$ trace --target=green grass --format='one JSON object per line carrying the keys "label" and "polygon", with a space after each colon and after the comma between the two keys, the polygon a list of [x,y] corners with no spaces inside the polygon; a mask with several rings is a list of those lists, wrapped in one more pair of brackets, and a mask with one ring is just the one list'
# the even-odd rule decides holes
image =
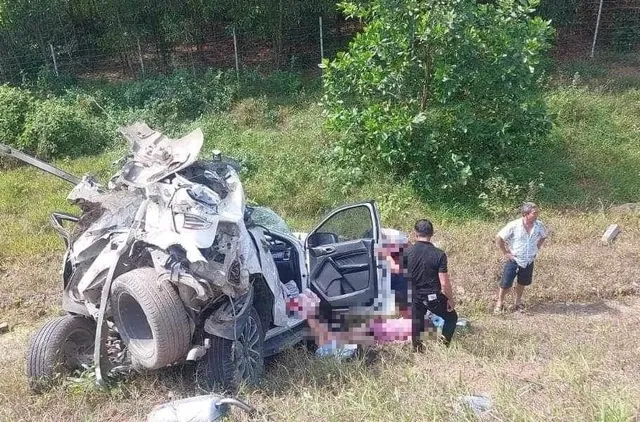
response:
{"label": "green grass", "polygon": [[541,192],[542,199],[559,206],[570,206],[582,208],[607,207],[613,203],[636,202],[640,196],[640,186],[637,182],[640,176],[640,128],[637,123],[637,116],[640,111],[640,83],[638,87],[621,93],[600,92],[585,88],[559,88],[549,94],[548,99],[551,109],[556,114],[556,126],[551,137],[544,144],[539,146],[539,155],[532,166],[544,172],[543,180],[545,187]]}
{"label": "green grass", "polygon": [[[216,148],[241,160],[245,168],[243,175],[248,201],[273,207],[296,229],[307,230],[326,212],[335,206],[366,199],[375,199],[379,205],[383,224],[408,230],[417,217],[430,216],[440,223],[477,218],[477,200],[472,197],[438,202],[425,200],[422,192],[416,192],[403,181],[372,171],[369,180],[362,185],[353,185],[332,168],[329,162],[333,134],[325,132],[317,92],[313,89],[307,94],[303,90],[287,95],[261,95],[238,100],[228,112],[208,114],[192,122],[184,121],[169,132],[201,127],[205,134],[204,157]],[[544,185],[533,199],[556,209],[604,210],[614,203],[636,202],[640,196],[640,128],[636,122],[640,110],[640,78],[635,88],[613,92],[593,85],[604,72],[599,65],[583,65],[585,76],[582,84],[550,88],[547,98],[556,123],[552,136],[542,144],[534,147],[534,157],[530,163],[530,179],[538,179]],[[73,211],[65,200],[69,185],[32,168],[22,167],[2,172],[0,179],[0,208],[1,220],[0,257],[26,256],[51,250],[59,251],[60,243],[48,226],[48,213],[55,210]],[[96,173],[104,182],[115,169],[109,165],[123,153],[126,143],[122,139],[117,146],[97,156],[70,160],[60,160],[54,163],[75,174]],[[507,196],[507,210],[525,198],[526,190]],[[504,202],[505,198],[489,197],[489,201]]]}

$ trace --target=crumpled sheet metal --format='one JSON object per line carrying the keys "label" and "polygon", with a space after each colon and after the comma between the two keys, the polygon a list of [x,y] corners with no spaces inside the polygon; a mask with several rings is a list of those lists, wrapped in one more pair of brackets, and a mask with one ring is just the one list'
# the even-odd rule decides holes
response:
{"label": "crumpled sheet metal", "polygon": [[184,137],[177,140],[170,139],[165,135],[150,128],[145,123],[136,123],[127,127],[121,128],[121,132],[129,141],[133,157],[124,164],[120,176],[126,183],[132,186],[141,187],[157,182],[195,162],[204,142],[204,136],[201,129],[197,129]]}
{"label": "crumpled sheet metal", "polygon": [[260,254],[260,260],[262,264],[262,272],[270,289],[273,294],[274,300],[273,323],[278,326],[283,326],[287,324],[287,319],[286,303],[284,297],[284,293],[275,262],[268,246],[268,242],[264,236],[263,229],[259,227],[251,227],[249,230],[256,242],[258,250]]}
{"label": "crumpled sheet metal", "polygon": [[[235,298],[244,294],[249,290],[250,274],[264,273],[270,288],[277,299],[274,321],[277,326],[286,323],[286,312],[276,267],[268,248],[264,251],[260,243],[257,253],[244,222],[245,200],[243,187],[237,172],[230,167],[221,181],[226,184],[223,197],[206,185],[193,182],[177,173],[195,162],[203,143],[202,131],[197,130],[178,140],[172,140],[141,122],[121,129],[131,146],[131,153],[120,172],[111,179],[108,190],[103,189],[93,178],[85,177],[69,194],[68,199],[82,207],[85,227],[73,244],[70,257],[73,263],[91,262],[80,271],[84,274],[75,278],[74,296],[95,306],[94,294],[85,295],[97,288],[99,275],[113,265],[114,258],[107,243],[114,236],[126,236],[143,201],[147,198],[143,225],[134,235],[136,240],[166,251],[172,246],[179,245],[185,252],[189,265],[173,275],[184,280],[183,284],[194,290],[196,299],[203,302],[212,298],[205,295],[226,294]],[[187,227],[183,222],[189,214],[209,224],[204,229]],[[154,265],[161,275],[166,275],[162,264],[155,256]],[[261,232],[261,242],[266,243]]]}

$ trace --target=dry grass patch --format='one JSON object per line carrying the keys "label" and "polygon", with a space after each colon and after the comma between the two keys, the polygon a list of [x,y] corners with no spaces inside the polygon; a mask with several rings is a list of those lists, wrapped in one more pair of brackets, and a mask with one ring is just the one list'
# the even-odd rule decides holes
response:
{"label": "dry grass patch", "polygon": [[11,327],[30,326],[37,321],[41,321],[43,316],[57,313],[61,310],[62,282],[60,273],[61,269],[61,257],[57,254],[37,256],[28,259],[18,258],[0,263],[0,322],[7,322]]}
{"label": "dry grass patch", "polygon": [[[637,359],[640,340],[640,298],[628,298],[624,302],[604,301],[594,305],[584,304],[540,305],[527,314],[511,314],[501,317],[486,316],[473,321],[471,331],[458,333],[450,350],[433,345],[426,354],[413,354],[405,345],[377,347],[358,360],[342,362],[329,358],[318,359],[302,349],[290,349],[269,362],[262,384],[256,388],[243,388],[240,395],[260,411],[253,420],[287,421],[398,420],[402,421],[425,420],[468,421],[477,419],[459,400],[460,396],[471,394],[488,396],[493,402],[493,409],[486,416],[487,420],[630,421],[640,408],[640,363]],[[173,398],[180,398],[200,394],[193,384],[193,373],[187,368],[175,368],[144,375],[136,375],[118,382],[109,390],[96,389],[89,378],[79,381],[67,381],[61,386],[41,396],[32,395],[27,390],[23,369],[28,330],[20,329],[0,338],[0,363],[5,369],[0,384],[0,420],[71,420],[132,421],[143,420],[153,406]],[[247,421],[252,419],[235,409],[229,420]]]}
{"label": "dry grass patch", "polygon": [[[640,261],[637,257],[637,247],[640,243],[640,220],[633,216],[612,216],[605,214],[553,214],[542,216],[551,233],[536,262],[533,285],[525,291],[525,300],[530,305],[549,302],[579,301],[590,302],[600,299],[616,297],[638,293],[640,284]],[[477,221],[464,223],[460,225],[450,224],[440,227],[434,240],[441,243],[450,258],[450,269],[454,283],[458,288],[462,308],[470,311],[483,313],[494,301],[502,271],[501,255],[493,240],[497,232],[506,221],[491,223]],[[599,240],[610,223],[619,223],[623,231],[611,245],[602,245]]]}

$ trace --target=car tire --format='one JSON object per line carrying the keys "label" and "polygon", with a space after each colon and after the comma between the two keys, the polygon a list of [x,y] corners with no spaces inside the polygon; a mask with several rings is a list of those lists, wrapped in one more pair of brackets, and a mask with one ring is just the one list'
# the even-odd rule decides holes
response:
{"label": "car tire", "polygon": [[133,366],[137,369],[157,369],[181,360],[187,354],[191,341],[191,329],[186,311],[177,292],[169,282],[159,280],[154,268],[139,268],[123,274],[114,280],[110,300],[112,314],[117,328],[130,354]]}
{"label": "car tire", "polygon": [[29,343],[26,361],[26,373],[31,390],[35,392],[42,392],[66,375],[92,364],[96,329],[96,324],[94,320],[79,315],[66,315],[49,321],[34,333]]}
{"label": "car tire", "polygon": [[235,393],[243,381],[251,385],[257,384],[264,369],[264,333],[260,319],[255,308],[251,307],[245,323],[241,329],[237,340],[231,340],[216,336],[211,336],[211,342],[203,363],[206,365],[206,376],[210,390],[219,387],[228,392]]}

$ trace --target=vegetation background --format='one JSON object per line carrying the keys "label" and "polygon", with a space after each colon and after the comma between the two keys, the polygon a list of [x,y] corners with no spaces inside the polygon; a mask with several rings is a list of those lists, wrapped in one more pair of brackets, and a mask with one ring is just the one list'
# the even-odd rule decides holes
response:
{"label": "vegetation background", "polygon": [[[216,148],[241,159],[248,200],[274,208],[294,229],[307,230],[335,205],[375,198],[385,225],[409,231],[415,218],[427,216],[436,222],[436,242],[448,252],[461,315],[471,320],[471,329],[459,335],[450,351],[432,347],[427,355],[414,355],[400,346],[374,349],[369,357],[346,363],[316,358],[294,349],[270,363],[262,386],[242,389],[241,395],[261,410],[258,420],[473,420],[477,417],[458,400],[461,395],[478,394],[492,398],[493,408],[487,419],[633,421],[640,408],[639,321],[640,225],[637,207],[618,205],[640,202],[640,125],[640,56],[633,2],[606,2],[596,59],[587,59],[598,4],[592,1],[542,2],[538,13],[552,20],[556,33],[543,98],[554,124],[529,159],[536,176],[520,186],[496,179],[481,197],[477,193],[432,199],[396,175],[374,167],[365,183],[352,183],[330,161],[337,134],[325,128],[320,102],[324,93],[319,78],[318,14],[326,27],[326,58],[345,47],[350,35],[362,29],[359,22],[345,21],[332,2],[281,1],[254,3],[248,1],[213,7],[207,2],[0,2],[0,78],[8,83],[0,87],[0,142],[29,151],[76,175],[91,172],[106,181],[126,147],[116,128],[140,118],[176,137],[201,126],[206,136],[205,155]],[[64,201],[70,185],[34,169],[0,158],[0,322],[9,322],[10,332],[0,335],[0,420],[143,420],[153,405],[175,398],[197,394],[189,367],[121,379],[106,391],[95,389],[88,373],[64,381],[61,386],[39,397],[28,392],[23,370],[28,335],[33,329],[60,312],[59,262],[64,247],[47,222],[52,210],[78,212]],[[501,268],[499,252],[491,242],[497,229],[515,214],[518,202],[528,197],[540,203],[552,236],[537,262],[534,286],[526,293],[531,313],[494,317],[489,314]],[[624,228],[613,244],[599,244],[601,233],[614,221]],[[233,28],[243,56],[238,74],[234,70]],[[235,412],[231,419],[243,420],[247,417]],[[52,61],[51,48],[57,60],[58,75]]]}

